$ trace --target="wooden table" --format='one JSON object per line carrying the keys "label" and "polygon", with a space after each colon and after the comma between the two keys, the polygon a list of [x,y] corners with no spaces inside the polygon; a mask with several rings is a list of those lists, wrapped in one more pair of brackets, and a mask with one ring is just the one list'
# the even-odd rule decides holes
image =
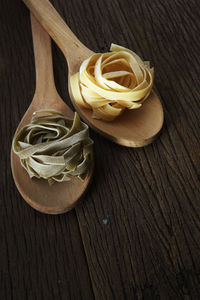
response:
{"label": "wooden table", "polygon": [[[135,149],[122,147],[108,141],[91,130],[91,135],[95,142],[95,156],[96,162],[94,180],[83,202],[74,210],[68,213],[56,216],[44,215],[29,207],[19,194],[13,181],[10,166],[10,148],[13,135],[19,121],[28,107],[33,96],[35,85],[35,73],[29,12],[22,2],[18,0],[12,1],[2,0],[0,6],[0,80],[1,146],[0,233],[0,300],[59,299],[121,299],[200,299],[200,205],[198,173],[200,165],[199,156],[199,82],[199,56],[200,6],[198,0],[164,0],[100,0],[75,0],[69,1],[53,0],[53,4],[74,32],[86,46],[97,52],[108,51],[111,42],[117,43],[133,50],[155,66],[155,85],[163,103],[165,114],[165,123],[160,137],[149,147]],[[53,43],[53,51],[56,85],[61,96],[70,105],[67,89],[67,63],[59,50]]]}

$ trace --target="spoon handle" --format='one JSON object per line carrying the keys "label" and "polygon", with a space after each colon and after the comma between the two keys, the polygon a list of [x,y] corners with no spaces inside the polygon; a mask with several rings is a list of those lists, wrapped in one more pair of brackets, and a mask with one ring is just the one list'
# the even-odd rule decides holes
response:
{"label": "spoon handle", "polygon": [[51,40],[49,35],[48,34],[41,26],[32,14],[31,15],[31,21],[32,33],[34,53],[35,60],[36,80],[36,89],[35,94],[36,94],[40,95],[41,102],[43,97],[41,97],[42,95],[46,95],[47,93],[51,93],[56,89],[55,86],[53,71],[52,57],[51,44]]}
{"label": "spoon handle", "polygon": [[73,57],[73,59],[78,58],[83,51],[87,52],[88,50],[78,39],[70,29],[55,9],[49,1],[50,0],[23,0],[23,1],[37,19],[40,23],[46,30],[62,51],[67,59]]}

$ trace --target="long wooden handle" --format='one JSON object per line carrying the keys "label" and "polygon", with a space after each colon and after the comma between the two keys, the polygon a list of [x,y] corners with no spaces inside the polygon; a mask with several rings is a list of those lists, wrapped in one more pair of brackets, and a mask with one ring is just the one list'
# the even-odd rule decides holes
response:
{"label": "long wooden handle", "polygon": [[32,33],[34,52],[35,61],[36,77],[36,93],[40,94],[49,92],[50,94],[55,88],[52,59],[51,41],[50,37],[48,34],[39,23],[31,13],[31,21]]}
{"label": "long wooden handle", "polygon": [[54,40],[67,58],[74,57],[78,56],[80,52],[87,48],[80,42],[74,34],[69,28],[61,17],[52,5],[48,0],[23,0],[23,1],[40,23]]}

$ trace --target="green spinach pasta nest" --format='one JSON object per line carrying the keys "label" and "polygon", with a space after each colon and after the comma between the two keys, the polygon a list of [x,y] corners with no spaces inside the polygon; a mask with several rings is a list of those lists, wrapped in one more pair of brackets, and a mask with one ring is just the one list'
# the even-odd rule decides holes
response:
{"label": "green spinach pasta nest", "polygon": [[67,181],[74,177],[84,180],[85,177],[91,165],[93,157],[93,142],[89,136],[89,129],[87,125],[80,121],[79,115],[76,112],[73,120],[66,117],[58,111],[52,110],[41,110],[34,113],[30,124],[23,127],[18,133],[14,139],[12,147],[14,152],[19,156],[21,164],[27,171],[30,177],[34,177],[47,179],[50,185],[55,181],[60,182]]}

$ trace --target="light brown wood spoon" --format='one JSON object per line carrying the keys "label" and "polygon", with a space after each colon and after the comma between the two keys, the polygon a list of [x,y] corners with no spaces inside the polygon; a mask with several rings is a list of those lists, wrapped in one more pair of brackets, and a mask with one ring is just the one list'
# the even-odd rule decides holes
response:
{"label": "light brown wood spoon", "polygon": [[[70,97],[75,108],[86,123],[96,131],[103,135],[105,137],[121,145],[131,147],[139,147],[144,146],[152,142],[161,130],[163,124],[164,116],[162,105],[154,90],[139,110],[128,110],[112,122],[108,122],[97,120],[92,118],[92,112],[77,105],[70,90],[70,84],[68,84]],[[69,72],[68,77],[68,82],[72,74],[78,73],[81,62],[90,56],[94,53],[83,45],[77,38],[69,28],[48,0],[22,0],[29,8],[38,20],[52,37],[62,51],[66,58],[67,59]]]}
{"label": "light brown wood spoon", "polygon": [[[25,169],[21,165],[18,156],[11,151],[11,163],[12,173],[17,187],[22,196],[32,207],[41,212],[51,214],[57,214],[65,212],[74,207],[74,206],[87,189],[91,179],[93,171],[93,167],[92,165],[86,178],[83,182],[77,179],[72,179],[71,181],[60,183],[56,183],[49,187],[47,180],[35,178],[31,179]],[[63,101],[58,94],[55,85],[54,81],[52,61],[51,42],[50,38],[48,34],[33,16],[31,16],[32,32],[35,58],[36,78],[36,89],[34,97],[31,104],[20,122],[15,134],[26,124],[30,123],[33,112],[37,111],[37,110],[46,108],[55,109],[61,112],[67,117],[72,118],[74,114],[68,106]]]}

